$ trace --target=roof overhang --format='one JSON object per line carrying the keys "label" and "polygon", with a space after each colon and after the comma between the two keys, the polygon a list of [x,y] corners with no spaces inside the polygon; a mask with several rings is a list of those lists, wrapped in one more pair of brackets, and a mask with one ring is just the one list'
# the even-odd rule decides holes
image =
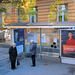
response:
{"label": "roof overhang", "polygon": [[38,26],[40,27],[36,26],[28,26],[30,27],[26,26],[20,26],[22,27],[18,26],[14,27],[16,26],[11,26],[6,28],[10,29],[23,28],[66,28],[75,27],[75,26]]}
{"label": "roof overhang", "polygon": [[10,28],[8,29],[13,28],[64,28],[75,27],[75,21],[71,21],[73,22],[52,22],[48,23],[44,22],[38,23],[39,22],[35,23],[12,23],[5,26],[5,28]]}

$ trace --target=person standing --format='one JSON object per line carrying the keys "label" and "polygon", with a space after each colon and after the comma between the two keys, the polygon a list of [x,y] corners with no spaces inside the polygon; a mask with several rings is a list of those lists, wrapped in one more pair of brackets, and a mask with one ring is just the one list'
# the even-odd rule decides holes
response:
{"label": "person standing", "polygon": [[14,42],[11,47],[9,49],[9,56],[11,63],[11,69],[14,69],[12,70],[16,69],[15,65],[17,56],[17,52],[16,45]]}
{"label": "person standing", "polygon": [[36,49],[36,44],[32,41],[34,40],[30,40],[30,49],[31,55],[32,63],[31,67],[35,67],[36,65],[35,63],[36,59],[35,61]]}
{"label": "person standing", "polygon": [[66,45],[75,45],[75,39],[73,39],[73,35],[70,31],[68,34],[69,39],[68,40],[67,38]]}

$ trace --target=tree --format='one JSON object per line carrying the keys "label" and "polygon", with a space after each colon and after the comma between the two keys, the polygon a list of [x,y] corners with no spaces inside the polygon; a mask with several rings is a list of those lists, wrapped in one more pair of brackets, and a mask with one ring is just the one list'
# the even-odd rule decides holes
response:
{"label": "tree", "polygon": [[36,4],[36,0],[2,0],[0,6],[0,10],[1,12],[5,12],[6,14],[4,15],[6,15],[5,19],[6,21],[9,17],[13,16],[9,13],[8,15],[7,12],[8,11],[12,12],[11,11],[11,8],[14,8],[16,5],[16,9],[19,9],[19,13],[18,18],[22,20],[21,21],[29,20],[29,14],[31,14],[35,13],[34,8]]}
{"label": "tree", "polygon": [[[34,15],[32,14],[37,13],[34,9],[36,4],[36,0],[22,0],[22,3],[19,5],[17,6],[20,7],[22,9],[23,7],[25,14],[24,12],[25,15],[24,16],[31,14]],[[28,16],[24,19],[29,19],[29,16]]]}
{"label": "tree", "polygon": [[14,1],[12,0],[12,4],[13,4],[17,5],[18,11],[18,17],[22,20],[27,20],[28,19],[29,21],[29,14],[32,14],[33,16],[33,13],[37,13],[34,9],[36,4],[36,0],[22,0]]}
{"label": "tree", "polygon": [[58,5],[63,4],[64,4],[64,0],[57,0],[53,2],[50,6],[48,17],[48,22],[54,22],[57,18],[57,11]]}
{"label": "tree", "polygon": [[0,3],[6,3],[11,2],[11,0],[0,0]]}
{"label": "tree", "polygon": [[0,0],[0,4],[2,1],[4,0]]}
{"label": "tree", "polygon": [[0,3],[0,15],[2,18],[2,28],[5,24],[5,19],[7,19],[7,16],[11,15],[10,14],[10,12],[9,12],[11,9],[11,3],[7,0],[2,0]]}

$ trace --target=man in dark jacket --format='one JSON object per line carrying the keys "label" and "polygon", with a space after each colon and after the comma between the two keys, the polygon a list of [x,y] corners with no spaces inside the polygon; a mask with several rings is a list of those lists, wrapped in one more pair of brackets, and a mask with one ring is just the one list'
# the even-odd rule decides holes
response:
{"label": "man in dark jacket", "polygon": [[32,62],[32,67],[35,67],[35,61],[36,49],[36,45],[33,41],[32,39],[30,42],[30,49]]}
{"label": "man in dark jacket", "polygon": [[15,65],[17,56],[17,53],[16,44],[12,44],[12,45],[9,50],[9,56],[11,63],[11,69],[16,69]]}

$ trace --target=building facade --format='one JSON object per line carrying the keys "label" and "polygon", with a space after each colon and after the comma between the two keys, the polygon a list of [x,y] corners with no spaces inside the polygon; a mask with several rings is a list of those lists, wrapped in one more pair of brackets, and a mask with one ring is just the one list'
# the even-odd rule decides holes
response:
{"label": "building facade", "polygon": [[[14,23],[16,22],[7,25],[6,27],[10,29],[12,33],[11,34],[12,38],[13,37],[11,40],[11,42],[14,42],[15,39],[14,36],[15,34],[16,38],[20,38],[18,37],[19,35],[17,34],[23,35],[21,34],[20,33],[19,29],[24,29],[25,34],[24,32],[24,34],[25,36],[21,38],[20,39],[21,39],[25,38],[24,39],[24,41],[22,40],[21,49],[22,47],[22,50],[21,51],[19,50],[20,52],[24,51],[25,51],[26,54],[30,53],[29,49],[30,41],[31,40],[33,40],[36,44],[37,42],[37,55],[41,55],[41,56],[43,55],[48,56],[61,57],[61,61],[65,63],[66,63],[65,60],[65,59],[68,61],[69,61],[69,59],[68,60],[67,59],[67,55],[66,58],[63,54],[63,50],[60,48],[62,48],[61,45],[63,42],[61,38],[61,29],[70,29],[70,30],[75,27],[75,13],[74,15],[75,9],[75,5],[74,7],[75,3],[74,0],[64,0],[63,2],[63,0],[58,3],[56,0],[37,0],[36,3],[36,7],[33,9],[38,12],[33,14],[35,15],[33,15],[29,14],[29,21],[24,21],[26,22],[20,21],[20,23]],[[18,47],[18,48],[21,46],[18,46],[19,45],[18,42],[19,41],[21,44],[21,41],[19,40],[16,43]],[[15,33],[15,29],[17,30],[16,35]],[[67,34],[68,36],[68,31],[65,35],[64,33],[65,36]],[[66,37],[66,39],[67,41],[68,37]],[[64,44],[66,44],[66,42],[65,40]],[[23,44],[25,41],[25,45]],[[69,56],[68,57],[69,58]]]}
{"label": "building facade", "polygon": [[[54,22],[55,22],[59,21],[57,22],[61,21],[59,19],[59,17],[60,19],[63,18],[63,14],[65,16],[66,14],[67,16],[67,20],[64,21],[74,21],[75,21],[75,13],[74,15],[75,9],[75,4],[74,0],[60,0],[60,4],[57,9],[59,10],[57,10],[55,11],[57,15],[55,19],[54,17]],[[38,22],[48,22],[48,18],[50,7],[51,4],[55,1],[57,0],[37,0],[38,16]],[[60,15],[62,17],[60,18]],[[65,20],[61,20],[63,21]],[[58,9],[58,8],[59,8],[60,9]],[[65,13],[63,13],[63,12],[64,12]],[[71,16],[71,14],[72,14],[72,15]]]}

